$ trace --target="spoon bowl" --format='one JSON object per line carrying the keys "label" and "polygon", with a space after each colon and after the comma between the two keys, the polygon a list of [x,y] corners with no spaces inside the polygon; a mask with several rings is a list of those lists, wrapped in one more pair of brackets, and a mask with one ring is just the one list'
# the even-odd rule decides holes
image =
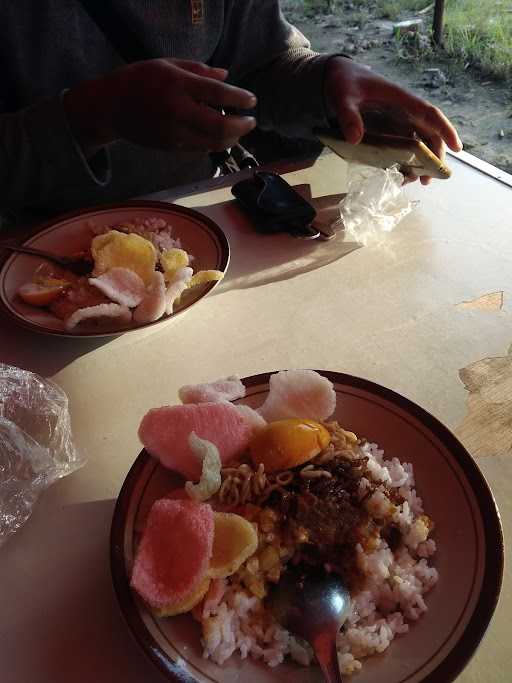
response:
{"label": "spoon bowl", "polygon": [[336,642],[337,634],[349,615],[351,606],[349,593],[338,575],[321,571],[288,570],[283,576],[269,597],[268,603],[276,620],[285,628],[297,636],[310,643],[314,651],[325,679],[329,683],[341,683],[342,679],[339,670]]}

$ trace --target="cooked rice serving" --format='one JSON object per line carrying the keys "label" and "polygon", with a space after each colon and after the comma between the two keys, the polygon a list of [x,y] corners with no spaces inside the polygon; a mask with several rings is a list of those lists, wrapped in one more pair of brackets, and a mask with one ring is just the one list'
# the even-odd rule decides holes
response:
{"label": "cooked rice serving", "polygon": [[211,503],[215,507],[236,512],[250,520],[258,530],[258,550],[234,574],[217,586],[217,599],[205,601],[192,611],[202,626],[203,655],[221,665],[237,651],[242,658],[253,656],[273,667],[281,663],[287,655],[303,666],[312,665],[314,658],[310,645],[294,637],[279,625],[265,607],[265,598],[270,588],[278,582],[287,565],[318,566],[340,574],[351,592],[352,610],[338,638],[339,665],[343,675],[359,671],[365,657],[385,651],[396,636],[408,632],[410,622],[416,621],[427,609],[424,596],[438,581],[438,572],[427,562],[436,550],[435,541],[429,537],[434,523],[424,514],[422,501],[416,492],[412,465],[395,459],[385,460],[383,451],[374,443],[359,440],[335,423],[325,423],[331,434],[331,444],[306,466],[268,475],[261,464],[256,470],[248,461],[222,469],[222,486]]}
{"label": "cooked rice serving", "polygon": [[162,218],[152,217],[136,218],[124,223],[107,226],[100,226],[92,221],[88,221],[88,227],[94,235],[103,234],[114,229],[121,232],[137,234],[153,243],[154,246],[160,251],[176,248],[182,249],[181,241],[172,237],[173,228],[171,224],[166,221]]}

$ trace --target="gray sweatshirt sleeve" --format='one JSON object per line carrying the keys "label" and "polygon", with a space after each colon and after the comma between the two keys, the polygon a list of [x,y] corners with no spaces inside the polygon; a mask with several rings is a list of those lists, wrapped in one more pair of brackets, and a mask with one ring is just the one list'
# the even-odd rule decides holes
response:
{"label": "gray sweatshirt sleeve", "polygon": [[325,125],[324,79],[325,67],[332,55],[321,55],[311,50],[309,41],[294,27],[285,20],[277,0],[230,0],[227,11],[223,39],[214,56],[214,65],[229,68],[229,81],[254,91],[258,98],[257,118],[259,126],[264,129],[273,129],[289,137],[312,137],[311,129],[317,125]]}
{"label": "gray sweatshirt sleeve", "polygon": [[[100,150],[91,158],[85,158],[69,127],[62,104],[62,95],[55,94],[11,113],[0,113],[0,214],[38,208],[60,211],[75,206],[117,200],[193,180],[201,168],[206,173],[207,159],[183,158],[175,151],[156,154],[123,141]],[[194,27],[177,36],[178,28],[173,25],[167,37],[166,49],[172,54],[208,59],[209,63],[228,68],[231,81],[256,91],[259,99],[257,116],[260,127],[276,130],[291,137],[309,137],[313,126],[324,123],[323,80],[327,56],[318,55],[310,49],[308,41],[284,19],[277,0],[214,0],[205,3],[207,10],[203,39]],[[84,78],[113,68],[112,56],[107,49],[95,68],[84,71]],[[218,35],[217,40],[202,52],[201,40]],[[55,88],[47,86],[46,92],[53,93]]]}
{"label": "gray sweatshirt sleeve", "polygon": [[58,199],[58,194],[65,194],[69,187],[78,186],[85,189],[104,186],[110,181],[110,166],[108,149],[101,149],[90,159],[86,159],[81,149],[75,140],[68,125],[63,107],[62,94],[41,101],[17,112],[0,114],[0,207],[15,210],[28,204],[37,205],[43,200],[48,203]]}

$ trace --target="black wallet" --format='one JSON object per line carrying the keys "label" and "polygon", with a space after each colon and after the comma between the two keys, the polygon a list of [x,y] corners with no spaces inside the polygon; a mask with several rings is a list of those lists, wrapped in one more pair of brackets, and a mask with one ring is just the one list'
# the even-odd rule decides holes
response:
{"label": "black wallet", "polygon": [[238,182],[232,188],[232,193],[246,212],[250,215],[259,231],[265,233],[288,232],[294,236],[313,239],[319,237],[319,231],[310,226],[316,216],[316,212],[312,205],[305,200],[278,174],[264,171],[255,171],[251,177]]}

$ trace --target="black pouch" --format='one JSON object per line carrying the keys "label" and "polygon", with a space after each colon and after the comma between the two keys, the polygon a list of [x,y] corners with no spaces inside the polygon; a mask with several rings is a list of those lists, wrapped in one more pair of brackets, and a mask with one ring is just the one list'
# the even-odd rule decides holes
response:
{"label": "black pouch", "polygon": [[232,193],[252,219],[259,232],[266,233],[288,232],[297,237],[314,239],[318,237],[320,232],[310,226],[316,216],[316,212],[312,205],[305,200],[278,174],[262,171],[255,171],[252,177],[238,182],[232,188]]}

